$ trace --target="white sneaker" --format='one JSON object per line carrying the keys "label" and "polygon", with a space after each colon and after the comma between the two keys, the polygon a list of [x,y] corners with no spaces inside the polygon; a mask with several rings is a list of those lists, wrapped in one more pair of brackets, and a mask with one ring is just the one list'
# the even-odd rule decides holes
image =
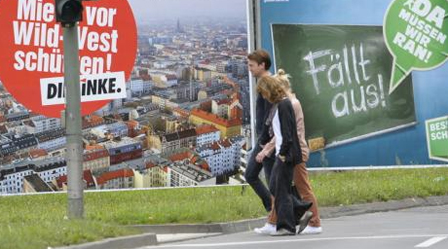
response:
{"label": "white sneaker", "polygon": [[319,234],[323,232],[322,227],[318,227],[308,226],[299,234]]}
{"label": "white sneaker", "polygon": [[269,235],[274,232],[276,232],[276,225],[271,224],[266,222],[264,226],[260,228],[256,228],[254,229],[255,233],[260,234]]}
{"label": "white sneaker", "polygon": [[274,236],[289,236],[294,235],[297,233],[281,228],[283,229],[277,230],[279,231],[275,231],[269,235]]}

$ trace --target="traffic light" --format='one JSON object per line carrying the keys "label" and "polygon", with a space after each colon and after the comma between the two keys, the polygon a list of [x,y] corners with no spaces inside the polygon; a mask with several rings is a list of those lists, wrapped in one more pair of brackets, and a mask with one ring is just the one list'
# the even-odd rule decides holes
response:
{"label": "traffic light", "polygon": [[81,1],[82,0],[55,0],[56,17],[56,21],[62,23],[63,26],[72,26],[77,22],[82,21],[82,17],[83,7]]}

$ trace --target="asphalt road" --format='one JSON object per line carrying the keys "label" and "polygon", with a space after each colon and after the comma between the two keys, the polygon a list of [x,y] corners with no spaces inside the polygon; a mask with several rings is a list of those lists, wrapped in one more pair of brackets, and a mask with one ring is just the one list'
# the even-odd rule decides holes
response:
{"label": "asphalt road", "polygon": [[216,236],[175,243],[144,247],[140,249],[163,248],[199,248],[222,249],[302,249],[310,248],[315,249],[400,249],[420,248],[441,249],[448,249],[448,205],[442,206],[423,207],[387,212],[366,214],[328,219],[322,221],[324,232],[318,235],[301,235],[281,237],[261,236],[252,232],[248,232]]}

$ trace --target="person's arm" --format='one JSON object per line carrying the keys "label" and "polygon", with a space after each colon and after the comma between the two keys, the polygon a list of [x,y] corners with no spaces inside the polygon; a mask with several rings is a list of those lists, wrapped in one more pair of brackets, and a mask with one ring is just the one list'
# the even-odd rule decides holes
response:
{"label": "person's arm", "polygon": [[275,135],[263,148],[257,155],[256,157],[256,161],[260,163],[265,159],[263,158],[270,156],[274,150],[275,148]]}
{"label": "person's arm", "polygon": [[[278,106],[281,131],[283,137],[281,147],[280,146],[279,158],[284,161],[289,162],[297,161],[297,158],[301,152],[300,149],[300,145],[298,144],[296,119],[292,105],[289,99],[287,99],[280,102],[279,107]],[[297,142],[294,145],[294,139]],[[297,149],[299,151],[290,151]],[[299,153],[298,155],[294,155],[295,153]]]}
{"label": "person's arm", "polygon": [[301,151],[302,161],[305,162],[308,160],[309,154],[309,150],[308,146],[306,142],[305,133],[305,127],[303,110],[300,102],[295,96],[291,101],[293,109],[295,113],[296,122],[297,128],[297,133]]}
{"label": "person's arm", "polygon": [[280,148],[279,155],[284,156],[286,156],[293,142],[292,138],[293,134],[292,129],[296,129],[296,127],[291,125],[295,123],[295,118],[293,114],[288,107],[288,102],[290,106],[290,104],[289,100],[284,100],[279,103],[278,108],[278,112],[280,124],[280,128],[282,136],[282,143]]}
{"label": "person's arm", "polygon": [[301,105],[299,101],[298,100],[296,101],[291,101],[292,106],[295,114],[296,123],[296,127],[299,140],[300,139],[301,133],[304,132],[304,127],[301,127],[301,124],[303,124],[303,113]]}
{"label": "person's arm", "polygon": [[267,143],[266,143],[264,147],[260,153],[261,153],[262,151],[265,156],[270,156],[273,152],[275,148],[275,136]]}

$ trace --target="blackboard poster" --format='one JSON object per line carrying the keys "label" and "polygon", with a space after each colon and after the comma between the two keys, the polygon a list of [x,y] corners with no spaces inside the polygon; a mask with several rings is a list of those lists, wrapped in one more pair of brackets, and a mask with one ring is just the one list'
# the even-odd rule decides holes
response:
{"label": "blackboard poster", "polygon": [[291,77],[292,88],[301,102],[305,116],[306,134],[308,141],[324,141],[326,147],[343,143],[409,126],[415,122],[415,114],[412,81],[411,76],[407,77],[401,86],[389,96],[388,91],[393,59],[385,45],[381,26],[322,25],[280,24],[272,24],[272,34],[274,50],[274,62],[276,70],[283,68]]}

